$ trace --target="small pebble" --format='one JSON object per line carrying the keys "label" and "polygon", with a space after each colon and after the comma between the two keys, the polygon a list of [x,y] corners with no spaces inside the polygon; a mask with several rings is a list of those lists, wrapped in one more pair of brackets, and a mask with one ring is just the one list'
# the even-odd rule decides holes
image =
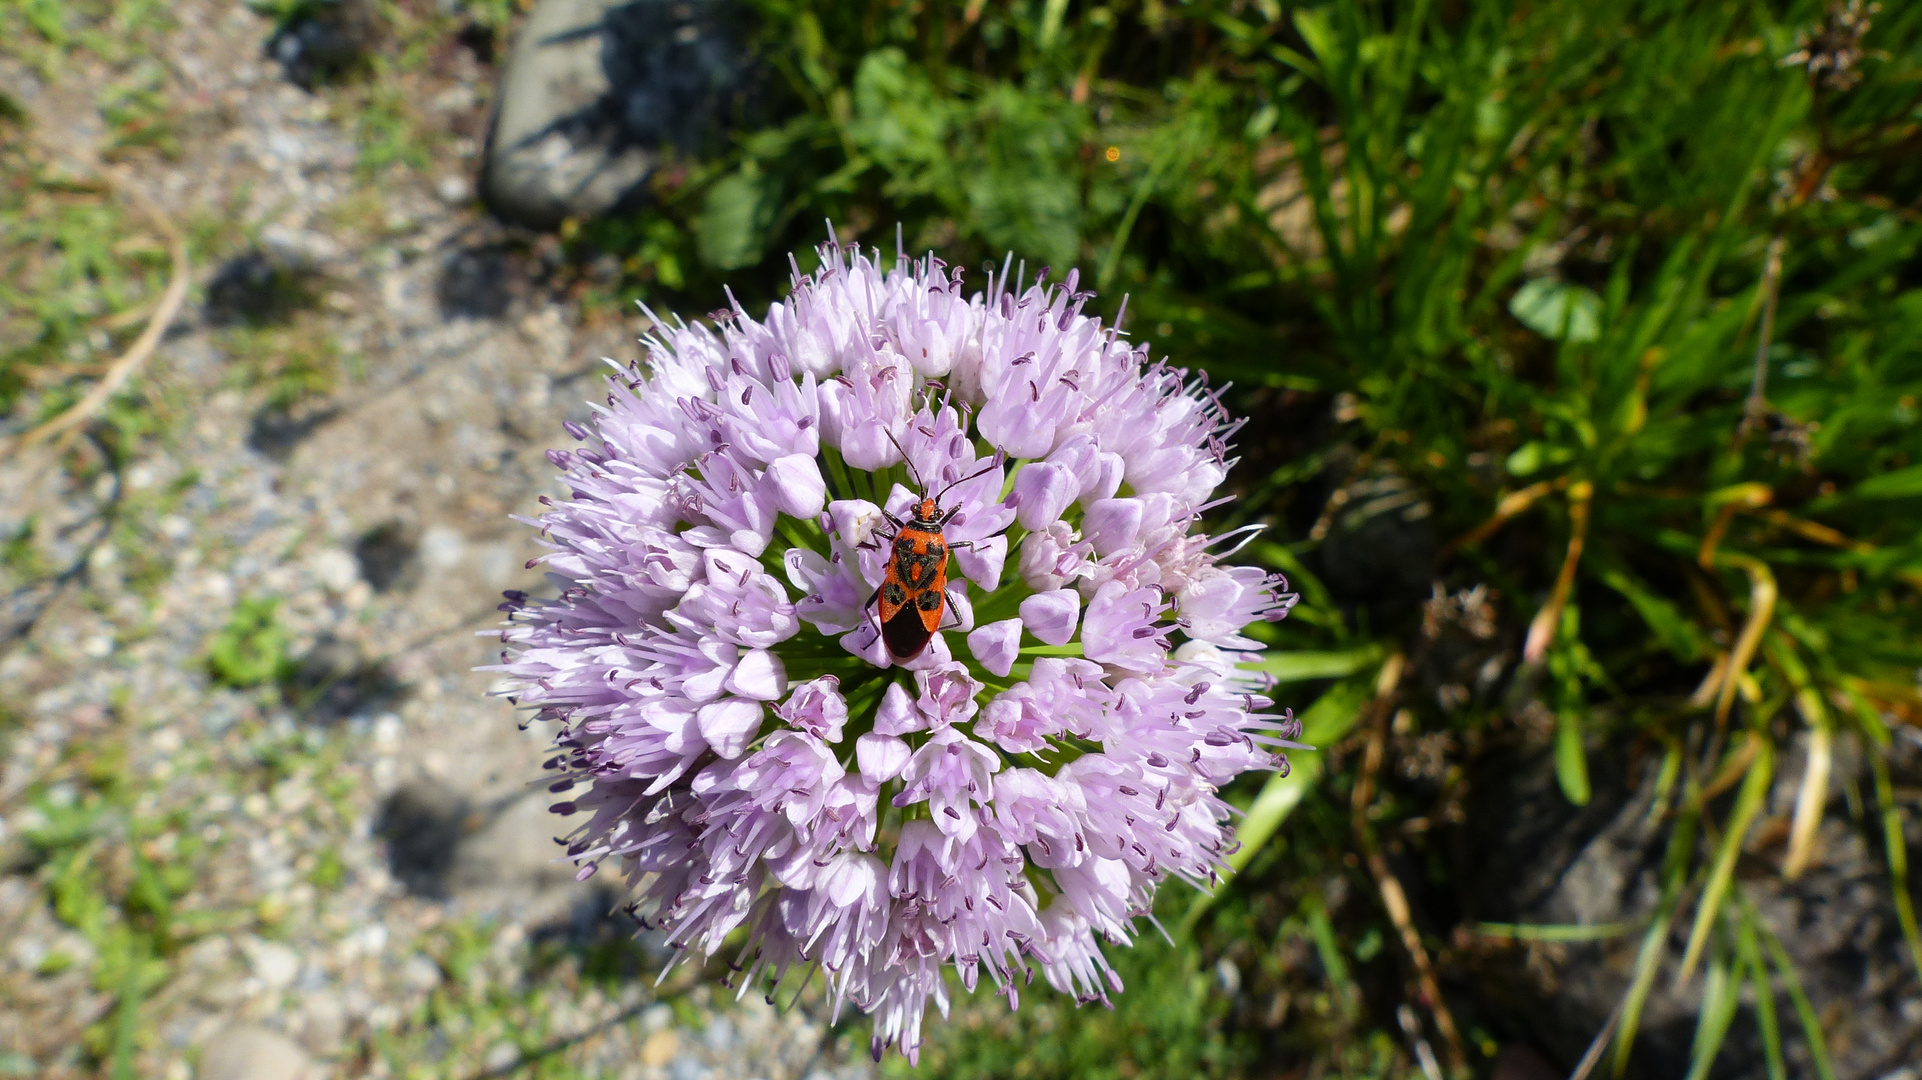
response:
{"label": "small pebble", "polygon": [[251,1024],[226,1028],[214,1036],[203,1048],[196,1074],[197,1080],[319,1080],[319,1076],[305,1052],[289,1039],[275,1032]]}

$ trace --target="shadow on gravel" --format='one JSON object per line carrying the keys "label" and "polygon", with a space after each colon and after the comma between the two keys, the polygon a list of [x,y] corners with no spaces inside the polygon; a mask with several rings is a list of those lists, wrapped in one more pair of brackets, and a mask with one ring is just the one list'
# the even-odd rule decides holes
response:
{"label": "shadow on gravel", "polygon": [[374,834],[387,843],[388,871],[412,896],[442,901],[449,895],[448,880],[461,841],[467,832],[471,808],[467,799],[444,786],[425,780],[398,789],[384,801],[374,824]]}
{"label": "shadow on gravel", "polygon": [[[1484,1009],[1494,1033],[1537,1042],[1567,1067],[1577,1060],[1626,992],[1648,919],[1659,901],[1668,827],[1655,799],[1661,755],[1617,737],[1590,751],[1594,796],[1586,807],[1572,807],[1560,793],[1551,751],[1540,747],[1497,750],[1475,766],[1466,785],[1473,801],[1466,821],[1502,823],[1460,838],[1458,881],[1465,883],[1458,921],[1622,927],[1620,934],[1592,942],[1491,944],[1463,953],[1448,978]],[[1771,818],[1785,823],[1772,839],[1756,838],[1736,862],[1735,879],[1765,926],[1785,928],[1781,945],[1821,1018],[1836,1080],[1873,1080],[1904,1076],[1922,1044],[1922,984],[1912,972],[1899,928],[1887,913],[1888,877],[1881,855],[1886,841],[1873,815],[1852,814],[1848,806],[1867,769],[1853,743],[1837,743],[1834,784],[1816,845],[1822,859],[1796,882],[1784,881],[1778,866],[1807,753],[1805,734],[1789,741],[1767,802]],[[1680,919],[1671,929],[1661,972],[1648,994],[1627,1078],[1677,1077],[1689,1071],[1705,979],[1678,988],[1673,980],[1689,927]],[[1711,1078],[1764,1076],[1766,1052],[1754,1014],[1745,1006],[1732,1020]],[[1777,1001],[1788,1076],[1818,1073],[1791,1001]],[[1890,766],[1898,791],[1922,775],[1922,747],[1896,743]],[[1723,793],[1710,811],[1724,817],[1735,795]]]}
{"label": "shadow on gravel", "polygon": [[268,405],[253,414],[246,443],[250,449],[276,462],[283,462],[289,458],[298,445],[321,427],[341,415],[342,409],[337,406],[298,408]]}
{"label": "shadow on gravel", "polygon": [[205,320],[212,326],[259,325],[284,322],[299,310],[313,307],[318,301],[318,274],[281,265],[260,250],[254,249],[232,257],[217,269],[206,287]]}
{"label": "shadow on gravel", "polygon": [[309,92],[364,65],[378,35],[379,20],[371,0],[325,0],[321,2],[285,5],[292,10],[279,23],[264,47],[265,55],[279,62],[288,81]]}
{"label": "shadow on gravel", "polygon": [[676,953],[666,943],[664,930],[644,929],[636,917],[628,911],[625,893],[611,884],[599,884],[576,897],[566,917],[530,928],[529,939],[536,949],[538,967],[548,971],[567,957],[576,957],[582,978],[626,981],[643,977],[651,982]]}
{"label": "shadow on gravel", "polygon": [[376,592],[388,592],[410,588],[418,578],[419,538],[417,530],[407,523],[396,519],[381,523],[362,534],[355,544],[354,553],[362,577]]}
{"label": "shadow on gravel", "polygon": [[385,663],[364,657],[355,644],[325,634],[296,663],[294,673],[282,688],[289,704],[311,722],[333,724],[376,707],[391,707],[404,697],[407,690]]}
{"label": "shadow on gravel", "polygon": [[442,272],[436,287],[436,297],[442,318],[493,319],[507,317],[516,300],[527,293],[529,282],[526,259],[512,244],[499,242],[485,242],[452,250],[443,257]]}
{"label": "shadow on gravel", "polygon": [[[96,512],[59,530],[59,539],[74,553],[70,561],[59,569],[28,576],[0,596],[0,654],[31,635],[42,617],[53,605],[69,584],[84,580],[93,552],[112,535],[126,496],[120,470],[113,470],[111,496]],[[34,523],[30,518],[16,530],[12,529],[6,534],[9,548],[20,545],[22,551],[31,551]]]}

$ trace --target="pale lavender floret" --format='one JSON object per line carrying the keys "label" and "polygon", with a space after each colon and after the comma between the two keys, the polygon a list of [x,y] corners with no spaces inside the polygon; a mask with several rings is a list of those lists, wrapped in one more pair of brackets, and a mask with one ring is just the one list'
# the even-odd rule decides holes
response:
{"label": "pale lavender floret", "polygon": [[727,698],[701,707],[696,714],[696,725],[701,737],[708,747],[725,760],[741,756],[760,728],[764,719],[764,708],[758,701],[742,698]]}
{"label": "pale lavender floret", "polygon": [[1059,520],[1062,514],[1077,499],[1081,486],[1081,476],[1068,466],[1044,461],[1029,464],[1018,473],[1007,502],[1015,508],[1017,519],[1024,528],[1030,531],[1042,529]]}
{"label": "pale lavender floret", "polygon": [[916,705],[915,700],[898,681],[888,685],[876,711],[872,729],[876,735],[899,736],[925,730],[928,726],[926,717]]}
{"label": "pale lavender floret", "polygon": [[897,807],[926,802],[932,822],[943,834],[963,839],[970,837],[981,822],[977,808],[992,799],[993,773],[1001,768],[1001,758],[987,747],[966,737],[957,729],[945,727],[935,731],[925,744],[911,757],[901,775],[905,787],[893,800]]}
{"label": "pale lavender floret", "polygon": [[1072,590],[1060,589],[1036,593],[1022,600],[1019,607],[1020,621],[1036,639],[1047,645],[1065,645],[1073,638],[1078,622],[1081,605],[1079,595]]}
{"label": "pale lavender floret", "polygon": [[[738,932],[743,988],[823,975],[830,1003],[872,1013],[874,1047],[917,1057],[928,1004],[948,1013],[947,967],[970,992],[983,978],[1014,1007],[1032,974],[1084,1002],[1122,990],[1101,948],[1126,944],[1169,876],[1212,885],[1233,840],[1221,787],[1247,771],[1283,768],[1300,726],[1267,699],[1246,625],[1286,614],[1285,582],[1221,560],[1241,533],[1213,540],[1196,529],[1227,469],[1232,423],[1202,379],[1159,362],[1083,311],[1079,282],[1012,289],[1006,269],[970,294],[958,271],[931,257],[883,269],[875,258],[829,244],[821,267],[758,320],[734,303],[708,326],[656,319],[646,365],[616,370],[574,449],[549,451],[565,494],[536,519],[551,596],[508,593],[501,665],[513,700],[556,725],[555,812],[574,820],[565,848],[584,879],[605,862],[626,874],[633,910],[685,955],[713,955]],[[873,603],[895,556],[887,538],[929,498],[936,499],[949,554],[939,629],[910,660],[889,655]]]}
{"label": "pale lavender floret", "polygon": [[938,730],[953,724],[963,724],[979,710],[978,694],[984,688],[981,682],[973,678],[966,664],[950,662],[935,668],[918,671],[914,677],[920,693],[915,704],[926,719],[928,728]]}
{"label": "pale lavender floret", "polygon": [[995,824],[1000,834],[1010,842],[1025,846],[1036,865],[1051,868],[1074,866],[1089,856],[1079,825],[1088,812],[1082,790],[1077,784],[1059,782],[1033,769],[1013,769],[996,778],[994,801]]}
{"label": "pale lavender floret", "polygon": [[1167,661],[1168,643],[1159,618],[1168,606],[1157,591],[1147,588],[1130,589],[1120,581],[1110,581],[1096,589],[1087,606],[1082,626],[1084,651],[1090,659],[1130,671],[1145,673],[1160,670]]}
{"label": "pale lavender floret", "polygon": [[1008,676],[1018,655],[1023,625],[1023,617],[999,621],[978,627],[969,633],[966,640],[971,654],[990,674],[1003,677]]}
{"label": "pale lavender floret", "polygon": [[831,674],[799,685],[775,712],[786,723],[826,742],[840,742],[848,713],[846,701],[839,691],[839,679]]}
{"label": "pale lavender floret", "polygon": [[905,740],[897,736],[875,731],[860,736],[856,744],[857,765],[861,773],[879,783],[894,779],[905,767],[913,752]]}
{"label": "pale lavender floret", "polygon": [[1045,529],[1030,532],[1021,540],[1019,574],[1024,583],[1037,592],[1057,590],[1092,573],[1093,564],[1092,546],[1066,523],[1057,521]]}
{"label": "pale lavender floret", "polygon": [[914,375],[904,356],[868,349],[848,358],[841,375],[828,383],[821,392],[823,435],[840,448],[848,467],[863,470],[875,470],[901,460],[895,444],[902,437]]}
{"label": "pale lavender floret", "polygon": [[820,513],[825,504],[826,484],[813,457],[808,455],[794,454],[781,457],[769,463],[766,474],[769,490],[776,505],[782,513],[794,518],[809,519]]}
{"label": "pale lavender floret", "polygon": [[993,742],[1009,753],[1033,753],[1047,749],[1053,736],[1062,732],[1063,727],[1053,707],[1056,703],[1048,700],[1032,682],[1022,682],[996,696],[988,703],[974,729],[979,738]]}

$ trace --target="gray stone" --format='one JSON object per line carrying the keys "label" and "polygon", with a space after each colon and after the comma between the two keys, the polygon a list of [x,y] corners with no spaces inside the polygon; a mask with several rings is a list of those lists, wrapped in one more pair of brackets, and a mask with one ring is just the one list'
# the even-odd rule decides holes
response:
{"label": "gray stone", "polygon": [[197,1080],[318,1080],[320,1075],[304,1051],[289,1039],[272,1031],[252,1025],[238,1025],[224,1029],[212,1037],[203,1049],[196,1072]]}
{"label": "gray stone", "polygon": [[709,133],[738,80],[739,51],[717,17],[724,7],[712,1],[671,3],[663,0],[542,0],[530,15],[514,45],[502,82],[482,175],[482,192],[491,209],[506,220],[537,228],[552,228],[568,217],[597,215],[636,201],[666,145],[692,151]]}

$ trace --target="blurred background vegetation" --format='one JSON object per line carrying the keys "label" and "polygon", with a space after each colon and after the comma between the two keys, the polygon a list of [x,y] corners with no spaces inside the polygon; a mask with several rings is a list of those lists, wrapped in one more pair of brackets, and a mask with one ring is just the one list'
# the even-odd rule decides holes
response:
{"label": "blurred background vegetation", "polygon": [[[669,307],[732,287],[771,298],[829,219],[847,236],[976,265],[1009,249],[1030,268],[1077,266],[1134,335],[1225,382],[1242,414],[1240,494],[1223,524],[1272,523],[1251,553],[1289,575],[1306,599],[1275,636],[1278,697],[1303,713],[1325,753],[1298,756],[1295,777],[1245,789],[1243,871],[1210,906],[1164,896],[1171,946],[1150,938],[1121,962],[1131,986],[1113,1015],[1038,1003],[940,1028],[933,1075],[1067,1077],[1267,1073],[1375,1075],[1490,1067],[1495,1047],[1523,1033],[1475,988],[1477,955],[1515,942],[1623,937],[1633,966],[1618,1010],[1595,1017],[1601,1068],[1620,1072],[1655,987],[1692,986],[1685,1058],[1643,1061],[1660,1075],[1704,1074],[1732,1029],[1761,1046],[1754,1074],[1830,1075],[1830,1054],[1791,958],[1747,894],[1813,865],[1824,814],[1839,814],[1883,856],[1877,902],[1895,911],[1911,966],[1922,954],[1910,903],[1900,779],[1918,720],[1922,345],[1922,6],[1803,3],[1280,3],[1275,0],[906,4],[757,0],[765,84],[727,151],[662,172],[649,213],[568,230],[569,243],[627,259],[617,293]],[[1569,808],[1607,788],[1635,790],[1660,824],[1653,905],[1622,926],[1490,927],[1502,900],[1473,896],[1463,849],[1502,842],[1502,809],[1470,790],[1482,764],[1537,753]]]}
{"label": "blurred background vegetation", "polygon": [[[1076,267],[1132,335],[1232,386],[1242,457],[1219,527],[1270,525],[1245,554],[1286,573],[1305,599],[1274,633],[1269,671],[1322,752],[1297,755],[1289,778],[1244,780],[1238,873],[1211,900],[1171,887],[1153,933],[1113,957],[1130,987],[1110,1013],[1031,994],[1013,1017],[988,1000],[939,1025],[917,1076],[945,1077],[1565,1075],[1579,1057],[1592,1074],[1834,1076],[1836,1010],[1815,1008],[1794,936],[1766,902],[1816,872],[1828,834],[1856,836],[1876,858],[1873,896],[1911,989],[1922,949],[1910,898],[1922,721],[1922,424],[1922,4],[1790,2],[1112,0],[746,0],[757,73],[720,145],[690,149],[654,176],[645,210],[561,228],[574,295],[591,312],[628,319],[632,300],[691,314],[716,307],[725,283],[750,307],[778,297],[831,221],[841,237],[975,267],[1011,251],[1028,269]],[[1611,923],[1543,923],[1488,884],[1535,853],[1515,819],[1537,817],[1576,846],[1625,805],[1650,822],[1649,894]],[[94,203],[67,198],[58,220],[29,213],[46,188],[19,147],[6,147],[7,259],[56,245],[65,255],[33,272],[153,292],[166,253],[112,249],[115,226]],[[0,405],[8,408],[115,298],[10,271],[0,282],[9,321],[38,328],[0,359]],[[1502,989],[1545,971],[1584,980],[1608,958],[1610,999],[1573,1041],[1546,1036]],[[381,92],[381,54],[349,89],[370,170],[409,160],[404,100]],[[117,137],[166,149],[137,83],[127,83]],[[1687,1014],[1674,1046],[1649,1048],[1645,1009],[1666,994]],[[1569,1057],[1557,1067],[1500,1051],[1520,1041]],[[491,35],[514,17],[498,2],[469,12]],[[420,16],[415,35],[457,32],[460,21]],[[117,278],[87,270],[88,251],[121,267]],[[197,243],[215,244],[219,222],[192,223]],[[30,26],[46,4],[10,5]]]}

